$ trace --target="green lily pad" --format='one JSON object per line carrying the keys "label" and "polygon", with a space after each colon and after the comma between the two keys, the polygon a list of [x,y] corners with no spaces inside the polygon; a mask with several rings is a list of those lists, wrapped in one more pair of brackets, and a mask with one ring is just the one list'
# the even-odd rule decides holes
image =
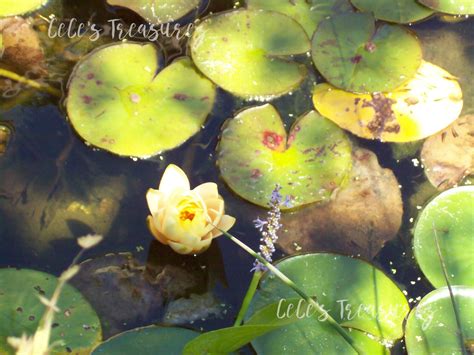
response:
{"label": "green lily pad", "polygon": [[353,14],[341,14],[321,22],[313,38],[312,49],[313,62],[318,70],[331,84],[345,90],[355,92],[384,92],[393,90],[414,77],[422,61],[422,53],[420,44],[416,36],[410,31],[400,26],[384,24],[376,27],[373,16],[365,13],[355,13]]}
{"label": "green lily pad", "polygon": [[176,147],[198,132],[213,107],[215,96],[215,87],[211,82],[197,72],[189,58],[180,58],[156,74],[160,67],[158,61],[159,56],[156,47],[150,44],[122,43],[100,48],[78,63],[72,75],[66,106],[70,121],[80,136],[86,141],[95,146],[120,155],[145,158]]}
{"label": "green lily pad", "polygon": [[[50,299],[58,281],[56,277],[42,272],[25,269],[20,270],[14,269],[0,269],[0,354],[14,354],[13,350],[7,343],[7,338],[12,336],[21,338],[22,334],[32,335],[36,330],[45,311],[45,306],[39,301],[39,295]],[[50,344],[61,340],[63,344],[53,349],[52,354],[64,354],[71,352],[78,354],[88,354],[92,348],[100,342],[102,337],[100,321],[94,310],[78,291],[71,286],[65,284],[58,303],[59,312],[55,314],[54,325],[51,334]]]}
{"label": "green lily pad", "polygon": [[293,19],[280,13],[268,11],[249,10],[241,9],[211,16],[203,21],[196,27],[190,42],[191,55],[197,67],[209,78],[222,88],[238,96],[257,99],[265,99],[285,94],[296,88],[306,76],[307,70],[305,66],[284,57],[310,51],[310,44],[304,29]]}
{"label": "green lily pad", "polygon": [[465,286],[453,286],[452,289],[456,306],[460,317],[460,323],[466,344],[463,344],[466,350],[471,346],[471,351],[462,351],[462,347],[452,301],[447,287],[440,288],[433,291],[423,298],[416,308],[413,309],[409,316],[407,321],[405,338],[408,354],[425,355],[466,354],[471,353],[474,340],[474,322],[472,322],[474,315],[474,288]]}
{"label": "green lily pad", "polygon": [[474,2],[471,0],[417,0],[419,3],[439,12],[441,12],[456,15],[469,15],[474,14]]}
{"label": "green lily pad", "polygon": [[135,329],[121,333],[109,339],[94,349],[92,355],[106,354],[115,355],[125,355],[136,354],[145,355],[168,354],[181,354],[186,343],[198,336],[198,332],[182,328],[169,327],[149,326]]}
{"label": "green lily pad", "polygon": [[321,21],[328,17],[339,13],[348,12],[353,12],[353,8],[349,0],[273,0],[248,0],[246,1],[248,9],[261,9],[279,12],[291,17],[301,24],[310,38]]}
{"label": "green lily pad", "polygon": [[37,10],[48,2],[48,0],[20,0],[22,1],[14,0],[2,0],[0,3],[0,17],[6,17],[20,15]]}
{"label": "green lily pad", "polygon": [[437,237],[442,257],[446,266],[449,283],[453,285],[463,285],[474,286],[474,212],[473,208],[474,194],[474,186],[464,186],[445,191],[433,199],[422,211],[417,221],[414,232],[414,251],[416,259],[421,269],[430,282],[436,287],[447,286],[437,249],[436,238]]}
{"label": "green lily pad", "polygon": [[398,23],[406,24],[422,20],[432,15],[434,11],[426,7],[421,5],[415,0],[351,0],[354,6],[364,12],[372,12],[377,19]]}
{"label": "green lily pad", "polygon": [[313,111],[296,120],[288,135],[278,113],[272,105],[268,104],[243,110],[234,118],[226,121],[218,148],[218,163],[222,176],[232,190],[245,199],[260,206],[267,206],[273,189],[277,183],[283,187],[282,193],[291,197],[291,208],[310,203],[327,200],[335,189],[342,185],[351,169],[351,145],[345,134],[337,126]]}
{"label": "green lily pad", "polygon": [[[348,333],[354,337],[358,337],[357,342],[364,344],[365,333],[388,344],[393,342],[403,336],[403,322],[409,310],[408,304],[401,290],[383,272],[364,261],[341,255],[325,253],[298,255],[285,259],[277,264],[278,269],[291,279],[311,297],[315,297],[328,313],[343,327],[355,330]],[[274,331],[256,339],[252,343],[258,353],[283,353],[285,349],[297,349],[301,353],[354,353],[341,336],[332,329],[324,318],[319,318],[319,323],[305,316],[305,312],[299,313],[304,315],[299,322]],[[287,306],[287,300],[296,297],[296,292],[269,273],[262,280],[253,303],[253,309],[258,310],[267,305],[278,301],[282,304],[278,314],[281,317],[296,311]]]}
{"label": "green lily pad", "polygon": [[128,8],[138,14],[150,23],[157,24],[172,22],[183,17],[199,6],[200,0],[164,0],[159,1],[153,0],[106,0],[110,5]]}

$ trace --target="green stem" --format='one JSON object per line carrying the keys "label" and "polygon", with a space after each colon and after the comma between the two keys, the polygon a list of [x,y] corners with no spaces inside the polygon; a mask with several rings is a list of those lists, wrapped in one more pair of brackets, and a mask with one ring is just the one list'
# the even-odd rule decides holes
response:
{"label": "green stem", "polygon": [[463,355],[467,355],[468,353],[466,349],[466,344],[462,329],[461,319],[458,310],[456,302],[448,276],[446,264],[443,257],[440,246],[437,231],[435,227],[433,221],[433,228],[436,246],[438,255],[443,273],[445,281],[447,285],[454,312],[456,323],[458,330],[459,338],[461,345],[461,350]]}
{"label": "green stem", "polygon": [[8,70],[0,68],[0,76],[16,81],[29,86],[36,89],[50,94],[59,98],[61,98],[62,94],[60,90],[54,88],[46,84],[42,83],[26,78]]}
{"label": "green stem", "polygon": [[313,306],[318,315],[325,317],[327,322],[341,335],[358,354],[365,354],[355,343],[346,330],[329,315],[326,310],[317,303],[314,299],[309,296],[284,274],[265,259],[254,251],[244,243],[227,232],[219,229],[226,237],[230,239],[255,258],[287,285],[290,287],[307,302]]}
{"label": "green stem", "polygon": [[234,324],[235,327],[241,325],[249,307],[258,286],[260,279],[263,274],[262,272],[257,270],[254,273],[248,289],[246,293],[240,309]]}

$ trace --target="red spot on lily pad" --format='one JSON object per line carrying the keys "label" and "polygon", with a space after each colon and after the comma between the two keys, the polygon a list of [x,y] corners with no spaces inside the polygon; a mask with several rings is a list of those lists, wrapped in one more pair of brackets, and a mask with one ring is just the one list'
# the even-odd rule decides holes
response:
{"label": "red spot on lily pad", "polygon": [[93,98],[91,96],[85,95],[82,98],[84,103],[86,104],[90,104],[92,102]]}
{"label": "red spot on lily pad", "polygon": [[263,138],[262,143],[267,147],[270,149],[275,150],[280,147],[280,146],[283,141],[283,137],[280,135],[274,132],[268,131],[264,131],[263,134]]}

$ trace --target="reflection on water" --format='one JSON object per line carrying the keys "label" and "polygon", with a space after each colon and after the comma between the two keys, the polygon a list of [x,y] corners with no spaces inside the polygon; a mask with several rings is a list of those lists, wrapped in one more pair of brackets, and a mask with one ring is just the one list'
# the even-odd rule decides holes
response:
{"label": "reflection on water", "polygon": [[[222,122],[235,112],[253,103],[241,101],[219,91],[216,105],[203,130],[179,148],[147,161],[133,161],[89,148],[70,130],[61,108],[43,98],[36,97],[14,108],[2,106],[1,119],[10,125],[0,129],[0,267],[10,266],[32,268],[56,274],[63,270],[77,251],[73,238],[92,231],[106,235],[105,241],[86,256],[95,259],[89,262],[87,270],[114,270],[112,274],[90,285],[85,277],[76,279],[77,286],[97,304],[104,317],[109,318],[107,334],[161,320],[166,310],[162,307],[176,298],[191,294],[192,306],[201,311],[206,307],[213,314],[184,315],[178,320],[192,319],[193,326],[211,329],[231,324],[251,276],[252,259],[223,237],[207,252],[197,258],[180,256],[154,242],[144,223],[148,212],[144,196],[148,188],[156,186],[167,163],[178,164],[186,171],[194,186],[209,181],[217,181],[230,215],[236,216],[239,222],[233,229],[234,234],[256,249],[260,238],[250,222],[259,215],[264,215],[265,211],[240,199],[229,190],[219,177],[214,151]],[[386,245],[375,257],[376,263],[407,289],[407,295],[412,305],[431,288],[413,261],[410,230],[421,206],[437,192],[426,181],[415,150],[399,162],[394,158],[390,145],[353,138],[363,147],[372,150],[377,156],[382,167],[392,169],[402,189],[404,206],[403,224],[397,237]],[[450,25],[435,18],[411,27],[421,38],[425,59],[443,67],[459,78],[465,97],[464,114],[473,112],[474,19]],[[298,241],[297,232],[302,234],[306,223],[310,224],[304,208],[286,217],[289,223],[284,233],[296,238],[283,248],[287,253],[334,249],[347,252],[351,246],[328,242],[317,245]],[[312,108],[311,98],[300,90],[274,101],[288,126],[296,118]],[[107,291],[121,296],[124,312],[117,315],[106,306],[107,300],[96,297]],[[88,7],[72,5],[70,10],[86,19],[90,16]],[[229,1],[214,1],[208,11],[232,7]],[[302,86],[308,88],[321,79],[313,72]],[[116,17],[98,8],[95,21]],[[184,49],[174,43],[168,60]],[[130,281],[125,288],[116,281],[124,277]],[[136,312],[126,309],[127,301],[135,303]],[[369,256],[374,253],[363,253],[354,246],[353,253]],[[182,311],[182,305],[174,303],[173,308]],[[384,199],[386,194],[382,190],[377,198]],[[6,131],[10,136],[6,153]],[[105,255],[126,252],[127,256]],[[311,62],[304,56],[298,60]],[[211,289],[212,295],[203,296]]]}

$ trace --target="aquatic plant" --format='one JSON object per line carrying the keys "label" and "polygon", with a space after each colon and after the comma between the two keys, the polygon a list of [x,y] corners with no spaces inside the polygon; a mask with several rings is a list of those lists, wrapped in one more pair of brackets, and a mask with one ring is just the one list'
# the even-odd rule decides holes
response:
{"label": "aquatic plant", "polygon": [[114,6],[118,6],[130,9],[138,14],[150,23],[155,24],[159,24],[171,22],[177,20],[191,12],[193,10],[197,9],[201,0],[164,0],[159,1],[141,0],[107,0],[107,3]]}
{"label": "aquatic plant", "polygon": [[306,76],[307,72],[306,66],[289,59],[291,55],[302,54],[309,51],[310,45],[308,38],[302,27],[294,20],[287,16],[276,12],[239,9],[213,15],[203,20],[195,29],[190,41],[190,49],[193,60],[197,67],[210,79],[225,90],[243,98],[267,99],[285,94],[298,87]]}
{"label": "aquatic plant", "polygon": [[[291,201],[291,208],[315,202],[327,201],[336,189],[342,185],[351,170],[351,144],[343,131],[313,110],[297,119],[287,133],[279,114],[271,104],[245,109],[224,124],[218,148],[218,164],[223,178],[233,191],[248,201],[264,207],[268,207],[268,199],[275,185],[280,184]],[[284,210],[290,209],[288,206],[280,206]]]}
{"label": "aquatic plant", "polygon": [[378,19],[396,23],[407,24],[422,20],[432,15],[434,11],[414,0],[351,0],[352,4],[361,11],[374,14],[374,16]]}
{"label": "aquatic plant", "polygon": [[79,135],[86,141],[95,146],[120,155],[146,158],[180,145],[200,130],[202,125],[214,105],[215,93],[214,85],[197,71],[189,58],[185,57],[177,59],[170,65],[158,72],[161,68],[161,50],[149,43],[145,44],[126,42],[98,48],[78,63],[70,79],[66,107],[71,122]]}
{"label": "aquatic plant", "polygon": [[21,15],[38,9],[46,4],[49,0],[20,0],[22,1],[14,0],[2,0],[0,3],[0,17],[6,17],[10,16]]}
{"label": "aquatic plant", "polygon": [[0,352],[8,354],[29,355],[63,354],[67,352],[87,352],[101,340],[101,329],[100,322],[95,312],[77,290],[66,283],[78,273],[79,267],[76,263],[84,251],[95,246],[102,240],[101,236],[89,235],[78,239],[78,244],[82,248],[68,269],[62,273],[59,278],[37,271],[25,269],[0,269],[0,316],[3,320],[0,325]]}
{"label": "aquatic plant", "polygon": [[189,181],[185,173],[175,165],[169,165],[166,169],[160,182],[158,190],[149,189],[146,197],[151,214],[147,219],[147,223],[151,232],[158,241],[169,246],[179,254],[195,254],[203,252],[211,245],[212,239],[222,235],[222,230],[227,231],[235,224],[235,218],[224,214],[224,200],[218,193],[217,184],[211,182],[202,184],[191,190]]}
{"label": "aquatic plant", "polygon": [[312,42],[312,53],[313,63],[321,74],[333,85],[344,90],[361,93],[391,91],[408,81],[415,75],[421,64],[422,58],[421,46],[415,34],[403,27],[395,25],[383,24],[376,27],[373,15],[366,13],[348,13],[334,16],[322,22],[315,33]]}
{"label": "aquatic plant", "polygon": [[401,87],[391,92],[367,94],[356,94],[338,89],[328,84],[320,84],[315,87],[313,95],[313,102],[315,107],[323,116],[328,118],[341,127],[350,131],[355,135],[365,138],[391,142],[408,142],[422,139],[432,135],[445,128],[458,118],[463,106],[462,92],[459,84],[455,77],[443,69],[424,60],[415,77]]}
{"label": "aquatic plant", "polygon": [[474,2],[471,0],[416,0],[420,3],[436,11],[456,15],[470,15],[474,14]]}

